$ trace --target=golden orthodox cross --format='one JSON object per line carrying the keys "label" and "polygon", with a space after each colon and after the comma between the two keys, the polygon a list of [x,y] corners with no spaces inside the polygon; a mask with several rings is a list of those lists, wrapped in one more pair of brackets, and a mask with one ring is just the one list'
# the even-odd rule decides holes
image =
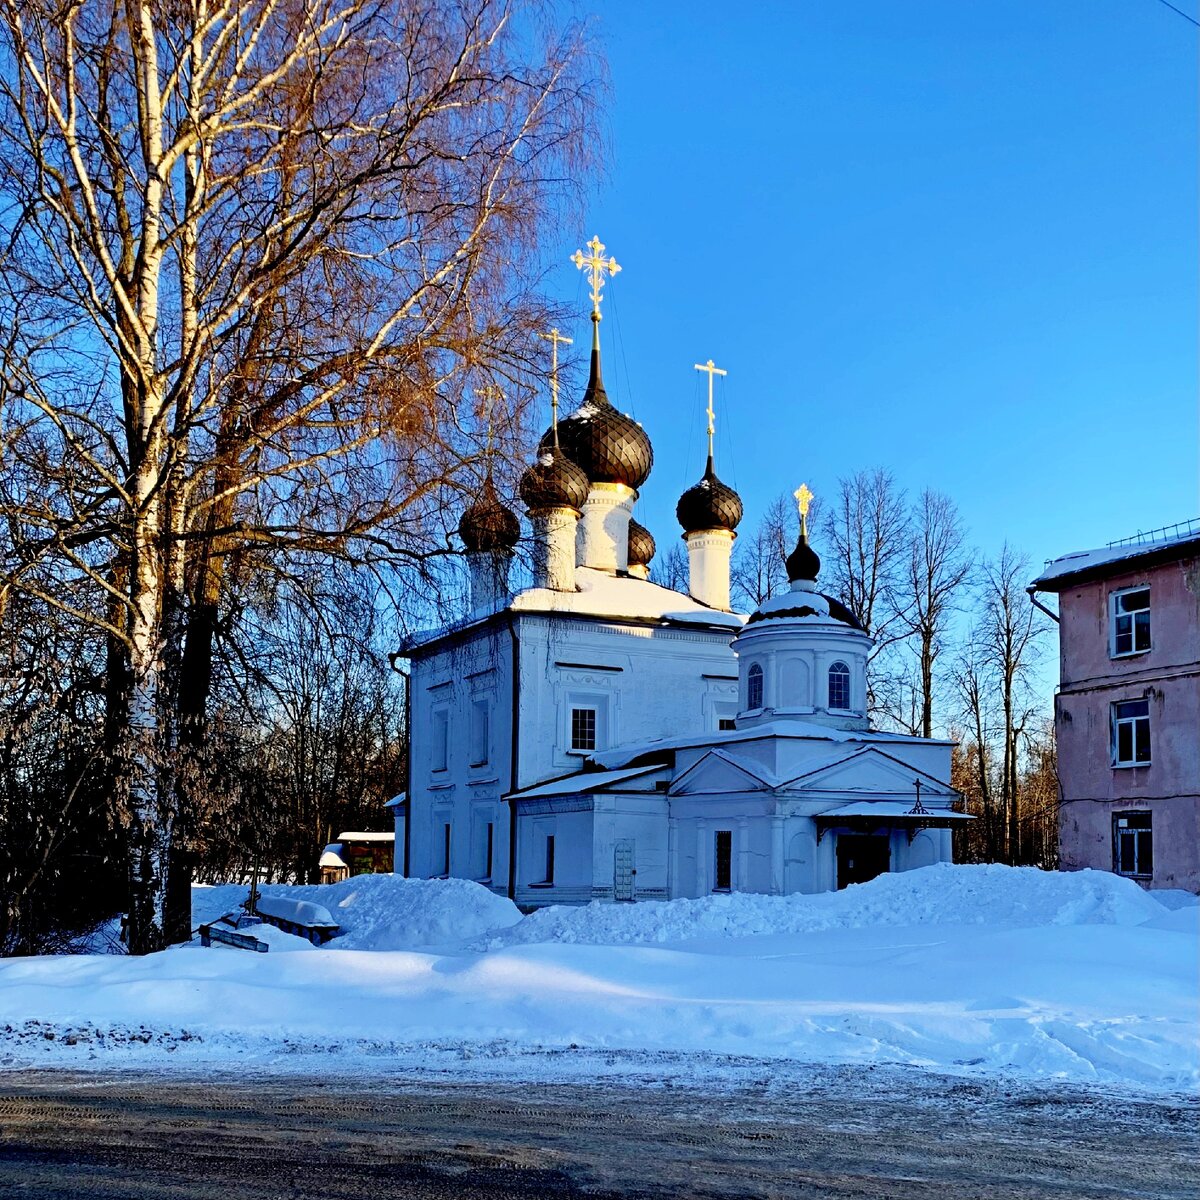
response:
{"label": "golden orthodox cross", "polygon": [[604,258],[603,253],[606,247],[594,236],[586,245],[591,254],[584,255],[583,251],[578,249],[570,259],[580,270],[587,270],[591,284],[590,296],[593,302],[592,319],[596,324],[601,320],[600,305],[602,298],[602,289],[606,281],[605,272],[614,277],[621,269],[614,257]]}
{"label": "golden orthodox cross", "polygon": [[713,456],[713,443],[715,428],[715,415],[713,407],[713,384],[715,375],[727,376],[727,371],[715,366],[714,361],[710,358],[705,365],[695,364],[695,369],[708,373],[708,397],[707,416],[708,454],[710,461]]}
{"label": "golden orthodox cross", "polygon": [[802,483],[793,494],[798,504],[802,534],[807,535],[807,517],[814,495],[808,487],[806,483]]}
{"label": "golden orthodox cross", "polygon": [[557,447],[558,395],[558,347],[560,343],[569,345],[573,344],[573,340],[561,334],[557,328],[553,328],[547,333],[538,333],[538,337],[552,343],[552,366],[550,379],[551,385],[552,411],[552,426],[554,442]]}

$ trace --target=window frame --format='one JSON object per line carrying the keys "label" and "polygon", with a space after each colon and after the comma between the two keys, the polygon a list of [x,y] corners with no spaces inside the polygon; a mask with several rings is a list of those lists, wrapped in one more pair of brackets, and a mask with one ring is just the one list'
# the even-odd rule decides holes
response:
{"label": "window frame", "polygon": [[[748,665],[747,674],[747,711],[755,711],[763,708],[765,704],[765,671],[762,665],[756,661]],[[754,695],[757,690],[757,697]]]}
{"label": "window frame", "polygon": [[[839,659],[830,665],[827,672],[827,704],[830,711],[847,712],[852,711],[852,694],[851,683],[852,677],[849,664]],[[846,704],[834,704],[834,673],[838,673],[839,681],[844,679],[845,695]]]}
{"label": "window frame", "polygon": [[[568,719],[568,752],[574,754],[592,754],[599,748],[599,734],[600,722],[598,705],[585,703],[571,703]],[[576,718],[585,714],[590,714],[591,720],[590,745],[578,744]]]}
{"label": "window frame", "polygon": [[[1114,769],[1143,768],[1152,765],[1151,721],[1148,698],[1134,697],[1127,699],[1110,702],[1110,714],[1111,764]],[[1121,745],[1122,731],[1129,727],[1129,757],[1121,758]],[[1144,725],[1145,757],[1139,757],[1140,727]],[[1120,711],[1136,707],[1144,708],[1144,712],[1134,713]]]}
{"label": "window frame", "polygon": [[[1112,815],[1113,856],[1113,872],[1121,877],[1146,880],[1153,878],[1154,862],[1152,811],[1147,809],[1114,811]],[[1131,869],[1126,869],[1125,852],[1126,845],[1130,849],[1132,858]]]}
{"label": "window frame", "polygon": [[487,697],[476,697],[472,699],[470,733],[471,738],[469,766],[473,768],[487,766],[490,761],[491,705]]}
{"label": "window frame", "polygon": [[450,878],[451,872],[452,828],[452,821],[443,821],[443,869],[439,878]]}
{"label": "window frame", "polygon": [[432,710],[430,719],[432,734],[430,756],[430,771],[436,773],[449,771],[450,759],[449,707],[440,707]]}
{"label": "window frame", "polygon": [[[1109,622],[1109,655],[1113,659],[1134,657],[1149,653],[1153,650],[1151,586],[1147,583],[1117,590],[1110,593],[1108,602]],[[1146,607],[1125,612],[1121,611],[1121,602],[1126,596],[1146,593]],[[1139,626],[1138,615],[1145,613],[1144,629],[1145,633],[1145,645],[1138,646]],[[1131,646],[1127,649],[1119,649],[1119,640],[1124,636],[1128,636]],[[1123,635],[1119,627],[1121,619],[1129,619],[1129,631]]]}
{"label": "window frame", "polygon": [[545,834],[544,857],[544,877],[542,881],[543,886],[553,886],[555,878],[555,834]]}

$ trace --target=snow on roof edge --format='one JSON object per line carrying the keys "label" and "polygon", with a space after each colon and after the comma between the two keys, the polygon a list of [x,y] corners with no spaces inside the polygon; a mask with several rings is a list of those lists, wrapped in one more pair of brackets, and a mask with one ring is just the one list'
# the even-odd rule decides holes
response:
{"label": "snow on roof edge", "polygon": [[1076,576],[1116,563],[1132,563],[1142,557],[1180,550],[1193,542],[1200,551],[1200,532],[1189,530],[1153,541],[1071,552],[1048,562],[1042,572],[1033,582],[1031,586],[1036,587],[1050,583],[1061,583]]}

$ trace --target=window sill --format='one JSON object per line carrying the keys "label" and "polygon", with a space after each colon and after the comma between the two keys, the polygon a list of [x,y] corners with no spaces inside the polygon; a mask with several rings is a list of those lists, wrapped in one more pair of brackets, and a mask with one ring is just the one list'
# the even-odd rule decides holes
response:
{"label": "window sill", "polygon": [[527,886],[531,889],[537,889],[542,890],[555,887],[553,881],[541,881],[543,882],[532,883]]}
{"label": "window sill", "polygon": [[474,880],[477,884],[488,886],[492,884],[492,877],[490,876],[485,877]]}
{"label": "window sill", "polygon": [[1154,647],[1149,647],[1144,649],[1118,653],[1114,652],[1110,653],[1110,659],[1114,660],[1121,660],[1140,657],[1151,653]]}
{"label": "window sill", "polygon": [[596,753],[598,748],[594,747],[589,749],[575,748],[570,748],[565,751],[566,754],[577,757],[585,757],[591,754]]}
{"label": "window sill", "polygon": [[1151,760],[1142,762],[1124,762],[1111,764],[1113,770],[1126,770],[1144,768],[1149,768],[1152,764]]}
{"label": "window sill", "polygon": [[730,886],[730,888],[712,888],[712,894],[720,894],[725,895],[732,894],[733,890]]}

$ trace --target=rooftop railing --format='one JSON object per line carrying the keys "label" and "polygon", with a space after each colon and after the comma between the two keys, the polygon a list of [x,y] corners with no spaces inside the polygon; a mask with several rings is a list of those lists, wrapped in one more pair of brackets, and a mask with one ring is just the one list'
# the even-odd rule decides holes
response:
{"label": "rooftop railing", "polygon": [[1133,535],[1107,543],[1107,548],[1112,548],[1186,538],[1190,536],[1200,535],[1200,517],[1144,532],[1140,531]]}

